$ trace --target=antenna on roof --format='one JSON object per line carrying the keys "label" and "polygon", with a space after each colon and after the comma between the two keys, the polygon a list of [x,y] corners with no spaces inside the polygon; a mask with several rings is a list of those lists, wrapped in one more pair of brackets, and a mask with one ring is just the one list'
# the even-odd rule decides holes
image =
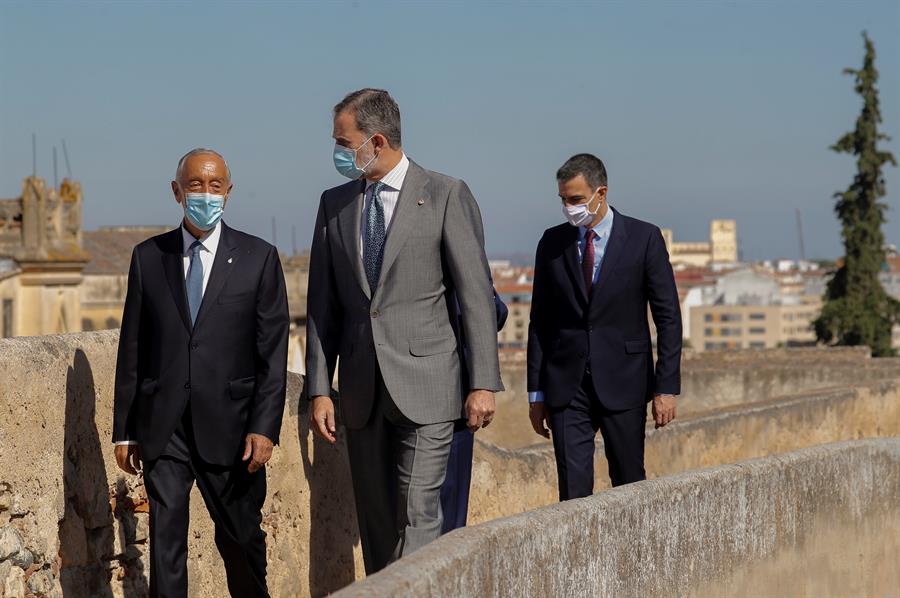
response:
{"label": "antenna on roof", "polygon": [[65,138],[60,141],[62,142],[63,154],[66,166],[67,178],[71,179],[72,175],[70,165]]}
{"label": "antenna on roof", "polygon": [[56,146],[53,146],[52,151],[53,165],[54,189],[58,189],[58,167],[57,150]]}
{"label": "antenna on roof", "polygon": [[32,177],[36,177],[36,164],[37,160],[36,153],[37,153],[36,148],[36,133],[32,132],[32,147],[33,169]]}
{"label": "antenna on roof", "polygon": [[795,208],[796,220],[798,234],[800,257],[800,261],[805,261],[805,252],[803,234],[801,215],[799,208]]}

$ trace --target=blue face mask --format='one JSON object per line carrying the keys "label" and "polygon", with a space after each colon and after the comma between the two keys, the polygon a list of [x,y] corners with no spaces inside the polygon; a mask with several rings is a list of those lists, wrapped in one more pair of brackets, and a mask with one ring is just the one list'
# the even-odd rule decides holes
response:
{"label": "blue face mask", "polygon": [[186,193],[184,209],[185,215],[189,222],[202,231],[207,231],[212,229],[218,223],[222,216],[224,209],[225,199],[223,195],[218,195],[207,193]]}
{"label": "blue face mask", "polygon": [[378,155],[373,155],[371,159],[361,168],[357,166],[356,160],[358,151],[368,143],[375,136],[372,135],[356,149],[352,149],[336,144],[333,151],[333,157],[335,168],[341,175],[354,180],[361,178],[366,174],[366,169],[372,164]]}

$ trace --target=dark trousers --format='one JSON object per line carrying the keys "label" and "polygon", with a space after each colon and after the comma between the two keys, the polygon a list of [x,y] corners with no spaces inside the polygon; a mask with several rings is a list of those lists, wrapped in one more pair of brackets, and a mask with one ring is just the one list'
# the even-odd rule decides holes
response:
{"label": "dark trousers", "polygon": [[265,532],[261,528],[261,510],[266,496],[266,480],[264,467],[251,475],[246,469],[247,463],[239,461],[232,467],[215,466],[202,462],[195,451],[189,408],[159,459],[145,465],[144,478],[150,505],[150,597],[180,598],[188,596],[187,560],[190,493],[195,480],[215,526],[215,543],[223,559],[227,576],[228,590],[233,597],[267,597]]}
{"label": "dark trousers", "polygon": [[404,416],[394,403],[379,374],[376,383],[376,402],[369,422],[362,429],[347,429],[347,442],[365,570],[370,575],[438,538],[442,528],[440,490],[444,480],[453,433],[453,422],[422,425],[414,423]]}
{"label": "dark trousers", "polygon": [[440,494],[443,518],[442,534],[466,526],[473,458],[474,434],[466,427],[465,422],[458,422],[455,429],[448,461],[446,477]]}
{"label": "dark trousers", "polygon": [[561,409],[550,409],[550,425],[557,466],[560,501],[589,496],[593,493],[595,436],[599,429],[602,436],[612,485],[617,486],[646,479],[644,464],[646,405],[623,411],[610,411],[603,406],[597,396],[589,374],[586,373],[570,404]]}

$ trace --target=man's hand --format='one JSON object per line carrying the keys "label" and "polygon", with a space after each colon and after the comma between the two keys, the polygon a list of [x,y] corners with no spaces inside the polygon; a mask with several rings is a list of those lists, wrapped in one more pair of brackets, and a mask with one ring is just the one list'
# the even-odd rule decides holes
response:
{"label": "man's hand", "polygon": [[136,475],[142,468],[140,452],[139,446],[135,444],[124,444],[115,446],[115,457],[119,468],[123,471],[131,475]]}
{"label": "man's hand", "polygon": [[495,400],[493,391],[481,390],[472,390],[468,396],[465,405],[465,410],[467,418],[467,426],[473,433],[483,427],[487,427],[493,419],[495,411]]}
{"label": "man's hand", "polygon": [[327,396],[317,396],[313,398],[310,408],[310,427],[315,430],[318,435],[333,445],[336,441],[336,430],[334,406],[332,399]]}
{"label": "man's hand", "polygon": [[249,473],[255,473],[270,460],[273,450],[273,442],[265,436],[260,434],[251,433],[246,436],[245,443],[245,451],[242,460],[245,461],[251,459],[247,469]]}
{"label": "man's hand", "polygon": [[550,439],[549,422],[549,416],[548,411],[544,402],[534,402],[529,404],[529,418],[534,431],[545,438]]}
{"label": "man's hand", "polygon": [[655,421],[655,426],[657,429],[666,425],[676,418],[676,396],[669,394],[656,394],[653,400],[652,411]]}

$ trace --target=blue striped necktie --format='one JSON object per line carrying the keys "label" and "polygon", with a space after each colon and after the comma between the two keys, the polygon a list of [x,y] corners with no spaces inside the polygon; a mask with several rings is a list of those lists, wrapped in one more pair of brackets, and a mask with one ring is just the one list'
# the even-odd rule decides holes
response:
{"label": "blue striped necktie", "polygon": [[386,232],[384,206],[380,194],[385,184],[379,181],[373,185],[370,203],[367,211],[364,253],[364,265],[371,292],[374,293],[379,279],[383,256]]}
{"label": "blue striped necktie", "polygon": [[203,294],[203,276],[204,278],[203,265],[200,256],[200,250],[204,247],[198,239],[191,244],[190,249],[191,254],[189,268],[187,274],[186,285],[191,318],[192,326],[195,322],[202,302]]}

